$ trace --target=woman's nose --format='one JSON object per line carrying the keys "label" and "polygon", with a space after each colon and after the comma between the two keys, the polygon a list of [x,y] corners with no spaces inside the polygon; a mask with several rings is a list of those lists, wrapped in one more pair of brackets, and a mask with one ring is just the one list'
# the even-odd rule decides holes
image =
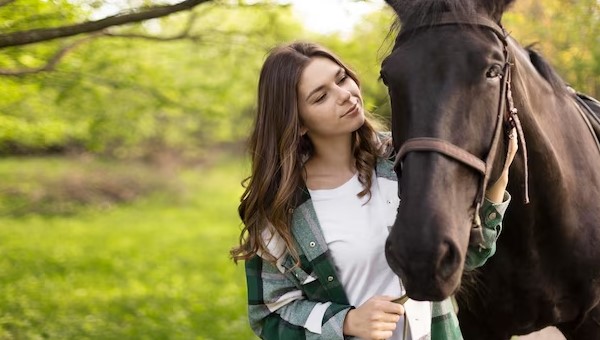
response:
{"label": "woman's nose", "polygon": [[342,87],[339,87],[338,103],[340,104],[344,104],[347,101],[352,97],[352,95],[350,91]]}

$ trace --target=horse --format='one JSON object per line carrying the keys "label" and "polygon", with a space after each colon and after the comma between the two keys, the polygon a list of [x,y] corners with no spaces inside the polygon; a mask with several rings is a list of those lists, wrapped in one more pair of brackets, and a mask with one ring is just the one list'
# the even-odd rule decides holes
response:
{"label": "horse", "polygon": [[[457,301],[460,327],[465,339],[508,339],[514,335],[525,335],[554,324],[568,339],[600,339],[600,149],[597,136],[600,132],[600,120],[585,114],[577,102],[582,100],[565,83],[539,53],[521,46],[501,25],[502,15],[514,0],[388,0],[401,25],[392,50],[381,62],[381,78],[387,87],[392,109],[391,125],[400,198],[397,217],[386,242],[385,252],[390,268],[401,277],[409,297],[417,300],[438,301],[454,295]],[[510,171],[508,188],[513,198],[506,213],[495,253],[484,266],[470,273],[464,273],[465,255],[469,246],[477,248],[481,240],[481,218],[478,212],[487,185],[499,177],[508,146],[505,131],[513,127],[518,131],[520,147]],[[587,103],[599,112],[600,105],[589,97]]]}

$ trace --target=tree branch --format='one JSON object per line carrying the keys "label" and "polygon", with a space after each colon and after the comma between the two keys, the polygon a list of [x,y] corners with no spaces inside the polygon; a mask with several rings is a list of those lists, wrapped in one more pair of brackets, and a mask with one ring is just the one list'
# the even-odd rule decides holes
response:
{"label": "tree branch", "polygon": [[136,38],[158,41],[168,41],[184,39],[197,40],[201,38],[199,37],[191,36],[189,33],[192,29],[197,16],[196,13],[192,12],[189,17],[185,27],[180,33],[170,37],[166,37],[154,36],[138,33],[116,33],[105,31],[103,33],[104,36],[113,37]]}
{"label": "tree branch", "polygon": [[[51,57],[44,66],[32,68],[9,70],[11,69],[0,69],[0,76],[14,76],[18,77],[37,73],[53,71],[64,56],[82,44],[98,37],[110,37],[133,38],[159,41],[190,40],[196,42],[204,41],[206,35],[191,35],[190,32],[197,17],[196,13],[192,12],[188,18],[186,25],[180,33],[173,36],[167,37],[155,36],[138,33],[114,33],[106,30],[93,33],[62,48]],[[236,32],[210,31],[210,36],[218,35],[222,35],[231,37],[240,34],[243,36],[260,35],[263,33],[259,31],[253,32]]]}
{"label": "tree branch", "polygon": [[82,44],[88,41],[97,38],[102,34],[93,34],[86,37],[76,41],[66,46],[61,49],[51,57],[45,65],[37,68],[21,69],[14,70],[0,69],[0,76],[20,76],[37,73],[50,71],[54,70],[59,61],[69,52],[77,47]]}
{"label": "tree branch", "polygon": [[[186,0],[174,5],[151,7],[139,12],[112,16],[104,19],[66,26],[50,28],[35,29],[26,31],[16,32],[5,34],[0,34],[0,48],[12,46],[19,46],[66,37],[77,35],[83,33],[87,33],[99,31],[109,27],[132,23],[165,16],[173,13],[190,9],[198,5],[213,0]],[[0,0],[1,1],[14,1],[12,0]]]}

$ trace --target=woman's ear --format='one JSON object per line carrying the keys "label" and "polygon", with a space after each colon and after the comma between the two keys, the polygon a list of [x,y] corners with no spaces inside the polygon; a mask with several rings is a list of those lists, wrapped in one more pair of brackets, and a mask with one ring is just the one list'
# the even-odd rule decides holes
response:
{"label": "woman's ear", "polygon": [[299,132],[300,130],[300,135],[303,136],[308,132],[308,129],[306,127],[302,126],[301,125]]}

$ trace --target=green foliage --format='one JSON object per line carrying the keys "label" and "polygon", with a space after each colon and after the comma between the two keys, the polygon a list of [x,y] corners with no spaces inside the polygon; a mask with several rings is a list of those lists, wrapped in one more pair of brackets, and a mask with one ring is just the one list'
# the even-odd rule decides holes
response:
{"label": "green foliage", "polygon": [[593,0],[564,1],[556,0],[518,0],[514,9],[506,14],[504,20],[505,25],[510,31],[512,36],[519,40],[521,44],[528,45],[537,42],[536,46],[558,71],[564,79],[578,90],[589,94],[595,97],[600,97],[600,2]]}
{"label": "green foliage", "polygon": [[[227,6],[209,3],[196,9],[197,17],[189,34],[196,39],[164,42],[127,38],[98,38],[84,45],[67,55],[55,72],[18,78],[0,78],[0,86],[8,90],[0,96],[0,123],[11,132],[0,133],[0,152],[13,153],[23,150],[42,151],[54,148],[81,148],[94,152],[122,158],[144,156],[157,150],[166,149],[196,157],[209,145],[217,142],[244,139],[249,129],[255,96],[256,78],[266,51],[278,41],[291,40],[302,28],[291,16],[289,7],[273,6]],[[120,32],[164,36],[173,36],[186,26],[188,13],[183,13],[147,23],[124,28]],[[55,43],[48,43],[47,50],[56,51]],[[19,64],[8,63],[10,67],[25,67]]]}
{"label": "green foliage", "polygon": [[0,29],[4,33],[40,28],[57,26],[60,24],[72,24],[76,23],[78,19],[82,19],[84,11],[80,7],[72,1],[64,0],[43,1],[25,0],[20,0],[5,6],[0,6]]}
{"label": "green foliage", "polygon": [[[248,135],[253,117],[258,73],[267,51],[276,44],[301,39],[321,42],[343,58],[360,76],[366,107],[387,122],[390,112],[386,89],[378,79],[381,60],[391,48],[393,36],[387,36],[394,16],[390,9],[367,15],[350,37],[324,36],[304,31],[289,7],[276,5],[270,0],[250,5],[239,2],[209,2],[194,8],[195,20],[189,33],[194,39],[167,41],[111,37],[96,38],[68,53],[53,72],[17,77],[0,77],[0,154],[79,150],[122,158],[144,157],[161,150],[167,150],[185,157],[198,158],[210,154],[210,145],[220,142],[242,140]],[[600,97],[600,5],[596,0],[560,1],[518,0],[514,9],[505,15],[504,24],[523,45],[539,41],[538,47],[566,80],[579,90]],[[104,2],[48,1],[19,0],[0,8],[0,27],[7,32],[38,27],[52,27],[86,20]],[[0,69],[16,69],[42,66],[55,52],[82,37],[73,38],[2,50]],[[163,18],[112,29],[116,33],[130,33],[168,37],[181,33],[188,25],[189,13],[179,13]]]}
{"label": "green foliage", "polygon": [[[0,31],[4,34],[18,31],[61,26],[67,24],[73,24],[85,18],[84,11],[81,7],[70,1],[66,0],[40,1],[28,0],[15,1],[5,6],[0,6]],[[44,44],[40,44],[17,48],[6,48],[2,50],[2,57],[0,57],[0,68],[11,68],[34,67],[44,63],[55,51],[62,44],[59,42],[51,42]]]}
{"label": "green foliage", "polygon": [[[65,217],[32,216],[17,218],[0,217],[0,334],[1,339],[254,339],[247,322],[245,284],[242,266],[235,266],[228,258],[228,251],[237,241],[239,221],[235,208],[241,191],[238,179],[243,178],[241,162],[224,160],[216,168],[189,170],[179,178],[193,194],[185,201],[173,202],[167,197],[153,196],[130,205],[102,212],[84,211],[77,215]],[[62,167],[56,161],[39,159],[39,169]],[[0,169],[13,166],[1,161]]]}

